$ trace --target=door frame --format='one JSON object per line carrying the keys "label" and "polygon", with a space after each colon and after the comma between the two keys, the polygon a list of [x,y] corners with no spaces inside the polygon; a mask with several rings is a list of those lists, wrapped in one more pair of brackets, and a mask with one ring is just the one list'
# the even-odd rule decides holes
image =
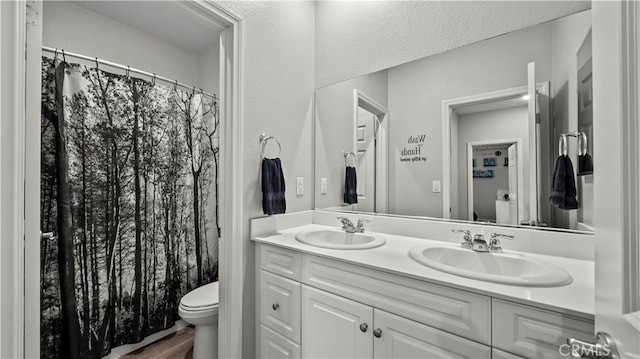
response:
{"label": "door frame", "polygon": [[[457,168],[457,164],[450,158],[453,152],[451,136],[452,134],[452,122],[458,118],[454,111],[457,107],[488,102],[498,101],[517,97],[528,93],[528,86],[525,85],[516,87],[445,100],[442,101],[442,194],[442,219],[451,219],[452,203],[452,198],[454,190],[458,188],[458,181],[460,176],[454,176],[452,173],[452,168]],[[549,86],[548,82],[536,83],[536,91],[546,94],[548,93]],[[529,218],[528,207],[523,207],[523,211],[519,213],[519,217]],[[537,199],[538,191],[534,181],[530,181],[529,190],[535,190]],[[534,132],[535,136],[535,124],[533,124]],[[531,131],[531,123],[528,130]],[[535,157],[539,157],[538,153]]]}
{"label": "door frame", "polygon": [[[640,225],[637,218],[640,213],[640,146],[638,142],[640,127],[638,120],[640,113],[640,47],[640,7],[636,1],[597,2],[592,3],[594,130],[594,162],[598,163],[594,174],[595,264],[595,331],[608,332],[615,340],[622,357],[640,357],[640,349],[637,345],[640,335]],[[611,143],[611,138],[619,139],[619,143]]]}
{"label": "door frame", "polygon": [[353,152],[357,154],[358,106],[366,110],[377,116],[378,125],[375,136],[376,146],[375,192],[374,207],[374,212],[379,213],[388,213],[388,168],[387,143],[389,123],[389,110],[384,106],[358,89],[353,89]]}
{"label": "door frame", "polygon": [[[39,60],[42,38],[41,30],[42,18],[41,2],[30,0],[18,0],[13,2],[16,22],[11,34],[16,74],[11,86],[17,107],[13,111],[16,130],[13,152],[17,154],[13,183],[14,193],[24,193],[24,202],[20,196],[13,200],[16,224],[15,238],[24,238],[24,249],[17,243],[11,254],[13,267],[12,284],[15,289],[11,304],[16,316],[6,326],[14,336],[12,346],[5,351],[3,344],[0,356],[17,357],[30,357],[39,356],[39,331],[40,327],[39,292],[40,239],[39,234],[39,161],[30,161],[36,156],[39,160],[40,84]],[[225,28],[220,36],[220,90],[221,137],[220,164],[224,171],[220,179],[221,194],[220,199],[222,232],[219,255],[220,306],[219,315],[219,357],[242,357],[242,302],[238,298],[243,298],[245,249],[240,239],[244,217],[242,209],[243,197],[243,167],[232,164],[242,163],[242,99],[241,78],[243,22],[241,18],[218,3],[209,0],[203,1],[194,0],[182,5],[196,16],[203,16]],[[28,27],[39,26],[40,35],[25,32]],[[4,332],[5,313],[1,317]],[[27,60],[24,55],[25,44],[27,49]],[[4,246],[1,260],[5,261]],[[2,311],[6,307],[2,301]]]}
{"label": "door frame", "polygon": [[523,185],[524,166],[521,160],[522,144],[522,139],[518,138],[514,138],[510,139],[502,139],[481,141],[467,142],[467,206],[469,220],[473,222],[473,207],[474,203],[473,198],[473,166],[472,162],[474,146],[509,144],[515,144],[518,158],[517,165],[517,205],[518,211],[517,215],[518,223],[522,220],[523,202],[521,199],[523,195]]}

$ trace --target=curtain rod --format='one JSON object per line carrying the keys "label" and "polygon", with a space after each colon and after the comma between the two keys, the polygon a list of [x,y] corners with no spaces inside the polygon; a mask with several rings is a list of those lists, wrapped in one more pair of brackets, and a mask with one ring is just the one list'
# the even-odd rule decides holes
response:
{"label": "curtain rod", "polygon": [[192,90],[195,89],[197,92],[211,97],[217,99],[217,95],[206,92],[201,89],[196,89],[195,86],[189,86],[176,80],[174,80],[145,71],[116,63],[71,52],[66,51],[62,49],[61,50],[45,46],[42,46],[42,50],[51,53],[58,53],[64,56],[69,56],[87,61],[105,65],[116,68],[146,76],[156,80],[160,80],[174,85],[180,87]]}

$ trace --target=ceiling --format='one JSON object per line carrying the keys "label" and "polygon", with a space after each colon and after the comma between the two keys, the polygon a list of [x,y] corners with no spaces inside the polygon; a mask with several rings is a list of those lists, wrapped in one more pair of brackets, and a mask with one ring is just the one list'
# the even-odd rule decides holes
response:
{"label": "ceiling", "polygon": [[199,52],[209,48],[216,43],[223,28],[198,13],[189,2],[177,1],[72,1],[74,4],[114,20],[190,51]]}

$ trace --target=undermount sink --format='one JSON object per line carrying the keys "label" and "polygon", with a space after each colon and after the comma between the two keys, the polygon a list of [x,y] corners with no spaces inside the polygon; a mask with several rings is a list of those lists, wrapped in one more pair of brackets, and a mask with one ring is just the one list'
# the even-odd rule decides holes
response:
{"label": "undermount sink", "polygon": [[419,263],[437,270],[464,277],[508,285],[536,287],[554,287],[567,285],[571,283],[573,279],[569,273],[555,264],[529,257],[523,254],[476,252],[470,249],[438,246],[419,246],[411,249],[409,253],[410,257]]}
{"label": "undermount sink", "polygon": [[300,242],[309,245],[323,248],[338,249],[366,249],[375,248],[383,245],[387,242],[384,238],[376,234],[366,233],[348,233],[344,231],[336,230],[309,230],[299,232],[295,235],[295,239]]}

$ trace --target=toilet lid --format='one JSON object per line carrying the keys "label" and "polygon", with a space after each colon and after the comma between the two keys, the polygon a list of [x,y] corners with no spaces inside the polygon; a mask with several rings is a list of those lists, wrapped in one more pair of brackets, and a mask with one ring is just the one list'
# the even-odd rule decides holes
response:
{"label": "toilet lid", "polygon": [[182,307],[186,309],[205,309],[211,307],[217,307],[219,302],[219,284],[217,281],[202,286],[195,289],[183,296],[180,302]]}

